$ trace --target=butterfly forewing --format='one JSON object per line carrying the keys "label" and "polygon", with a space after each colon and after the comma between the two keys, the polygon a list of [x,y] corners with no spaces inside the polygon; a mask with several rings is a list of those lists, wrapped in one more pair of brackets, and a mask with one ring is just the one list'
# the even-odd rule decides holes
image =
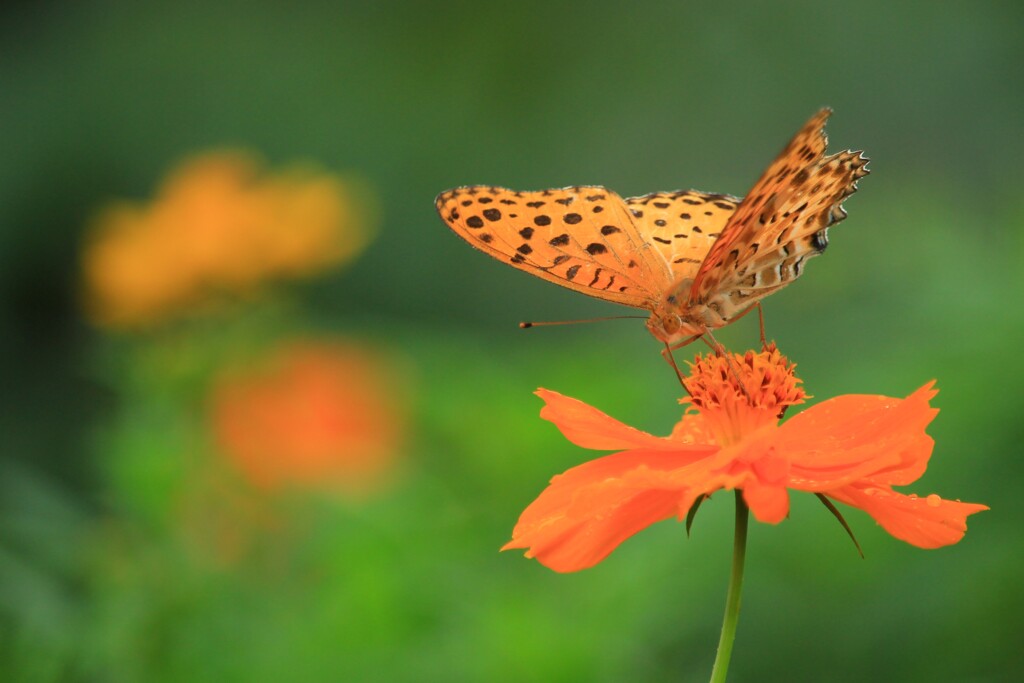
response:
{"label": "butterfly forewing", "polygon": [[867,173],[866,160],[859,153],[845,152],[823,158],[826,141],[823,128],[830,111],[822,110],[805,125],[763,175],[729,220],[722,235],[701,266],[691,292],[691,300],[713,306],[727,321],[757,301],[799,277],[807,259],[823,252],[827,244],[827,228],[846,217],[840,203],[856,190],[856,181]]}
{"label": "butterfly forewing", "polygon": [[515,267],[552,282],[594,297],[641,308],[651,308],[659,295],[671,281],[670,272],[646,244],[624,202],[617,194],[597,185],[530,192],[519,192],[492,186],[473,186],[452,189],[437,196],[436,207],[442,219],[470,244]]}

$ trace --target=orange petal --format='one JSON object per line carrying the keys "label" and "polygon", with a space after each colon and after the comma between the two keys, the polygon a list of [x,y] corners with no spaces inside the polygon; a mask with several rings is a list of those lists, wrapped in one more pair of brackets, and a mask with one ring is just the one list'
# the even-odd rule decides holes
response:
{"label": "orange petal", "polygon": [[933,447],[933,440],[923,431],[938,412],[927,403],[936,393],[929,383],[904,400],[872,395],[847,395],[828,400],[801,413],[782,425],[775,436],[774,444],[778,451],[787,455],[792,465],[790,487],[808,491],[825,491],[860,480],[868,479],[880,485],[904,484],[913,482],[923,474]]}
{"label": "orange petal", "polygon": [[829,491],[826,495],[849,505],[862,509],[874,518],[884,529],[897,538],[918,547],[929,549],[941,547],[959,542],[966,531],[966,516],[988,509],[985,505],[945,500],[934,494],[922,498],[900,494],[889,488],[883,488],[870,485],[847,486],[835,491]]}
{"label": "orange petal", "polygon": [[678,493],[669,491],[631,489],[623,492],[618,505],[599,514],[589,514],[578,517],[569,515],[566,511],[535,519],[529,507],[513,532],[513,539],[501,549],[527,548],[526,557],[535,558],[547,567],[558,572],[570,572],[585,569],[598,563],[627,538],[656,522],[672,517],[677,509]]}
{"label": "orange petal", "polygon": [[749,478],[743,483],[744,499],[755,517],[760,522],[776,524],[784,520],[789,511],[789,497],[786,485],[788,480],[789,464],[786,459],[777,455],[772,450],[750,463]]}
{"label": "orange petal", "polygon": [[[612,450],[637,448],[660,449],[678,449],[687,435],[674,433],[671,439],[657,437],[629,426],[613,418],[583,402],[546,389],[540,389],[535,393],[546,402],[539,416],[554,423],[568,440],[581,447],[598,450]],[[692,424],[697,416],[687,416],[692,418],[690,422],[684,419],[683,424]],[[699,443],[706,443],[705,439]]]}
{"label": "orange petal", "polygon": [[700,412],[686,412],[675,426],[668,439],[675,441],[678,447],[678,443],[690,444],[707,445],[716,443],[711,426]]}
{"label": "orange petal", "polygon": [[[528,548],[527,557],[533,557],[549,568],[562,572],[576,571],[596,564],[627,538],[650,525],[678,513],[681,499],[693,500],[699,492],[691,492],[680,486],[679,465],[693,461],[693,451],[687,450],[681,455],[664,451],[634,450],[602,457],[571,469],[553,478],[550,484],[523,513],[513,531],[512,540],[501,549]],[[704,447],[705,454],[717,452],[715,447]]]}
{"label": "orange petal", "polygon": [[764,523],[777,524],[785,519],[789,511],[789,497],[788,492],[784,486],[764,484],[752,478],[743,487],[744,500],[757,520]]}

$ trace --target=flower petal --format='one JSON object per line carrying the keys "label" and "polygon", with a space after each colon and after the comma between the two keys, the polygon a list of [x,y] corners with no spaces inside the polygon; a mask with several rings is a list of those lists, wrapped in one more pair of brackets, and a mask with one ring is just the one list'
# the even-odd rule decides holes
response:
{"label": "flower petal", "polygon": [[[688,414],[669,438],[657,437],[629,426],[613,418],[581,401],[541,388],[535,393],[546,402],[540,413],[542,418],[553,422],[568,440],[581,447],[598,450],[613,450],[639,448],[660,449],[678,449],[683,441],[707,443],[707,439],[696,423],[700,417]],[[679,428],[684,425],[693,425],[692,433],[701,436],[700,440],[688,437],[690,432]]]}
{"label": "flower petal", "polygon": [[779,452],[786,453],[792,464],[790,488],[822,492],[860,480],[867,479],[879,485],[907,484],[915,481],[924,473],[934,443],[924,430],[938,411],[927,403],[936,393],[929,383],[904,400],[874,395],[847,395],[828,400],[797,415],[782,425],[775,436],[774,445]]}
{"label": "flower petal", "polygon": [[656,522],[669,518],[676,512],[678,493],[670,491],[622,489],[620,499],[620,504],[608,510],[607,514],[572,516],[566,511],[542,517],[534,516],[529,507],[513,532],[513,539],[501,549],[527,548],[526,557],[535,558],[549,568],[559,572],[570,572],[585,569],[598,563],[627,538]]}
{"label": "flower petal", "polygon": [[985,505],[945,500],[934,494],[922,498],[898,493],[889,488],[866,484],[843,487],[835,491],[828,491],[827,495],[839,501],[864,510],[894,537],[921,548],[932,549],[960,542],[966,531],[966,516],[988,509]]}
{"label": "flower petal", "polygon": [[[650,525],[678,513],[683,498],[691,503],[699,493],[688,490],[679,475],[694,459],[694,452],[688,449],[680,453],[646,450],[628,451],[602,457],[575,467],[552,479],[551,483],[523,513],[513,531],[512,540],[501,549],[528,548],[527,557],[533,557],[549,568],[562,572],[576,571],[596,564],[627,538]],[[704,455],[717,452],[716,447],[703,447]]]}
{"label": "flower petal", "polygon": [[785,519],[789,511],[789,495],[785,487],[763,483],[752,477],[743,487],[744,500],[757,520],[764,523],[777,524]]}
{"label": "flower petal", "polygon": [[788,460],[770,451],[750,462],[749,475],[743,484],[744,498],[755,518],[762,522],[776,524],[784,520],[789,511],[789,497],[786,485],[788,480],[789,466]]}

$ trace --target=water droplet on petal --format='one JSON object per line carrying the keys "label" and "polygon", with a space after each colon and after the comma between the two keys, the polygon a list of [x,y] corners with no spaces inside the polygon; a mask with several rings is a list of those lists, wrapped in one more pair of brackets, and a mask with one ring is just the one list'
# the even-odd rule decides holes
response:
{"label": "water droplet on petal", "polygon": [[928,505],[932,507],[938,507],[941,503],[941,498],[936,494],[930,494],[926,499]]}

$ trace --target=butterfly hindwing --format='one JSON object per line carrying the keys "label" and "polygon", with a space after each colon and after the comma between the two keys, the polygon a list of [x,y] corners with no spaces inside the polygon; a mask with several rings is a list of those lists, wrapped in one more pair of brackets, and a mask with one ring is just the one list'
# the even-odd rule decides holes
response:
{"label": "butterfly hindwing", "polygon": [[732,214],[736,209],[739,199],[728,195],[702,192],[695,190],[682,190],[674,192],[659,192],[626,199],[642,238],[650,243],[672,271],[674,282],[684,278],[693,278]]}
{"label": "butterfly hindwing", "polygon": [[448,190],[437,197],[436,206],[441,218],[458,234],[471,244],[501,261],[549,281],[594,297],[641,308],[649,308],[672,279],[669,272],[641,237],[625,203],[617,194],[597,185],[530,192],[520,192],[493,186],[471,186]]}

